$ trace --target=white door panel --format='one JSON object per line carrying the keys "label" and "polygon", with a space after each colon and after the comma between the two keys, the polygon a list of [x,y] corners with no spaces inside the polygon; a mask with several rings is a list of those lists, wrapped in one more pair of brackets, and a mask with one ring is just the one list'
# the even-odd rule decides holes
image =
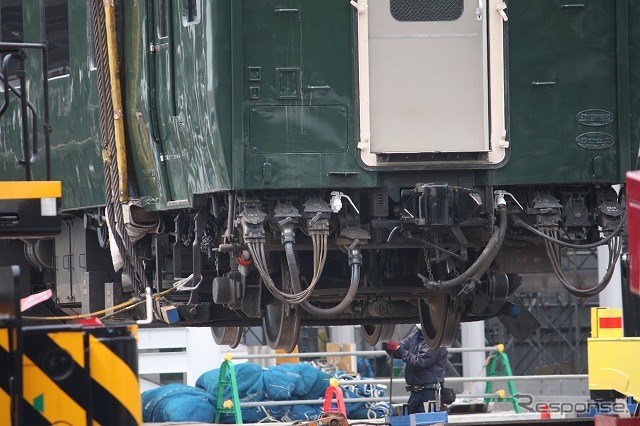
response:
{"label": "white door panel", "polygon": [[[432,0],[374,0],[368,2],[368,24],[370,96],[370,153],[482,152],[489,150],[488,131],[488,110],[485,17],[480,20],[476,19],[477,0],[459,0],[463,5],[452,0],[446,3],[455,10],[444,10],[444,15],[420,9],[420,5],[433,4]],[[392,16],[391,1],[394,1],[395,15],[399,16],[397,7],[418,6],[417,14],[426,19],[458,18],[450,21],[399,21]]]}

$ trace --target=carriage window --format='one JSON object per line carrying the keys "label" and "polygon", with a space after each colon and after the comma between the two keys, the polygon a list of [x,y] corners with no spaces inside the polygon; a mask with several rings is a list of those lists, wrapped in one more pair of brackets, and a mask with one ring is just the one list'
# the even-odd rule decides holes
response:
{"label": "carriage window", "polygon": [[200,0],[183,0],[183,17],[182,21],[184,26],[192,25],[198,23],[200,20]]}
{"label": "carriage window", "polygon": [[464,6],[463,0],[391,0],[390,3],[391,14],[396,20],[404,22],[444,21],[452,21],[458,19],[462,14]]}
{"label": "carriage window", "polygon": [[44,0],[45,28],[46,39],[48,43],[48,72],[49,78],[70,74],[69,45],[69,25],[67,0]]}
{"label": "carriage window", "polygon": [[[23,28],[22,5],[22,0],[3,0],[0,9],[0,24],[1,30],[0,37],[0,41],[5,42],[23,42]],[[8,68],[7,72],[9,80],[13,82],[16,78],[17,61],[13,60],[8,64]],[[6,54],[0,53],[0,65]]]}
{"label": "carriage window", "polygon": [[169,36],[169,0],[157,0],[157,13],[156,11],[157,24],[156,25],[158,38],[165,38]]}

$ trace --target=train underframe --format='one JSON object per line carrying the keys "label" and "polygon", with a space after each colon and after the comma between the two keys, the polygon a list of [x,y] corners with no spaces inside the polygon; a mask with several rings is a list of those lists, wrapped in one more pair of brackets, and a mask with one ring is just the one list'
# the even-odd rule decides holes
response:
{"label": "train underframe", "polygon": [[[119,304],[142,294],[144,287],[151,286],[154,297],[154,315],[158,322],[179,325],[210,326],[217,343],[238,345],[244,327],[261,326],[266,344],[275,349],[293,350],[301,325],[362,325],[367,343],[372,345],[391,336],[395,323],[422,323],[426,340],[431,347],[451,344],[457,335],[459,323],[498,316],[515,337],[522,340],[537,328],[537,322],[514,294],[522,282],[521,274],[555,272],[564,286],[574,295],[587,298],[604,288],[606,281],[586,290],[565,282],[560,265],[561,248],[609,244],[611,266],[618,260],[625,211],[619,195],[609,185],[470,189],[443,183],[422,184],[391,194],[387,189],[348,191],[245,191],[196,197],[194,209],[171,212],[148,212],[132,205],[125,209],[126,226],[134,236],[133,253],[122,253],[119,257],[136,265],[131,276],[116,272],[104,209],[67,213],[63,233],[55,239],[23,242],[30,267],[30,292],[53,288],[55,297],[43,307],[51,312],[87,313],[106,309],[105,322],[145,316],[143,304],[118,308]],[[4,246],[3,252],[15,254],[15,242]]]}

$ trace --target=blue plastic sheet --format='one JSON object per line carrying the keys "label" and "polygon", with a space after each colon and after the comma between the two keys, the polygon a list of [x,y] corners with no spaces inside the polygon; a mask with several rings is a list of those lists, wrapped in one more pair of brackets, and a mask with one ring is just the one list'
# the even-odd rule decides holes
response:
{"label": "blue plastic sheet", "polygon": [[[245,363],[234,365],[240,402],[315,400],[323,401],[331,376],[347,380],[350,376],[339,373],[332,376],[309,364],[286,364],[265,368],[255,364]],[[143,418],[144,422],[189,421],[199,421],[212,422],[214,418],[220,369],[216,369],[203,374],[197,381],[195,388],[183,385],[168,385],[142,393],[143,407]],[[241,409],[244,423],[257,423],[265,420],[277,421],[313,420],[318,418],[323,408],[323,403],[312,405],[295,404],[280,406],[264,406]],[[389,413],[388,404],[356,403],[346,403],[347,415],[350,419],[362,419],[383,417]],[[364,385],[342,386],[345,398],[384,396],[384,387],[372,384]],[[220,423],[235,423],[235,416],[222,413]],[[230,385],[224,389],[223,399],[232,399]]]}
{"label": "blue plastic sheet", "polygon": [[143,417],[145,422],[184,421],[213,422],[215,415],[215,398],[211,395],[200,388],[179,384],[170,384],[158,388],[143,392],[142,396],[143,408]]}

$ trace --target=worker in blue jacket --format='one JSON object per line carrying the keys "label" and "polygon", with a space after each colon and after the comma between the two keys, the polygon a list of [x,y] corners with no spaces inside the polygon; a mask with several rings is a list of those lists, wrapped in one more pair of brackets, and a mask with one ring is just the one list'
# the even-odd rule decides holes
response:
{"label": "worker in blue jacket", "polygon": [[405,380],[407,384],[407,390],[411,393],[408,403],[409,414],[425,412],[424,402],[436,401],[436,393],[443,386],[445,374],[448,351],[445,347],[430,349],[425,342],[421,329],[418,330],[400,341],[390,340],[386,342],[386,350],[393,358],[402,359],[405,363]]}

